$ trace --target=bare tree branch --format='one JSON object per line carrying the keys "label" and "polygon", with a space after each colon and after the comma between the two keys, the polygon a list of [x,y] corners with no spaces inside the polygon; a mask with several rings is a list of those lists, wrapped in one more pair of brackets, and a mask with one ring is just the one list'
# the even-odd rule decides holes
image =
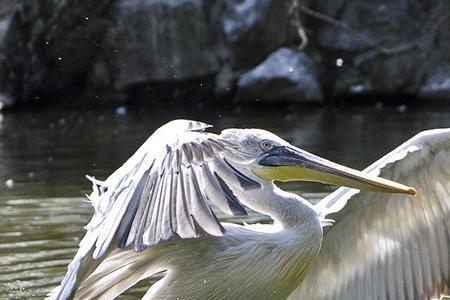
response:
{"label": "bare tree branch", "polygon": [[293,0],[289,9],[289,14],[291,17],[291,21],[292,25],[296,28],[297,32],[298,35],[301,41],[300,45],[298,46],[298,50],[303,50],[306,46],[308,43],[308,37],[305,31],[305,29],[301,21],[300,14],[299,5],[299,1],[297,0]]}
{"label": "bare tree branch", "polygon": [[418,45],[414,42],[403,45],[393,48],[387,48],[379,45],[379,44],[360,32],[356,30],[350,26],[346,23],[338,20],[326,15],[306,7],[300,4],[299,10],[303,13],[317,19],[327,23],[334,26],[338,27],[361,40],[364,43],[371,47],[375,48],[383,54],[388,55],[392,55],[411,50]]}
{"label": "bare tree branch", "polygon": [[[380,45],[375,41],[371,39],[357,30],[353,28],[346,23],[333,18],[329,16],[304,6],[298,4],[298,0],[294,0],[293,7],[295,2],[296,3],[295,7],[301,12],[309,16],[324,22],[342,29],[360,40],[367,45],[377,50],[381,53],[385,55],[393,55],[398,54],[412,50],[419,46],[419,41],[423,38],[421,37],[415,41],[408,43],[392,48],[388,48]],[[447,13],[438,18],[438,19],[433,25],[431,31],[427,32],[427,35],[434,35],[438,29],[441,24],[450,16],[450,12]]]}

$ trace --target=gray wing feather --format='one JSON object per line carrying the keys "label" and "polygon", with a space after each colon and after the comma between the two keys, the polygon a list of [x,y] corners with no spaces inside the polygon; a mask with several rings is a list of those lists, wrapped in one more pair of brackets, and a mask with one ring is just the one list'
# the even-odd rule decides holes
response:
{"label": "gray wing feather", "polygon": [[[80,283],[106,255],[115,248],[133,247],[135,251],[140,251],[161,241],[173,238],[192,238],[199,237],[202,231],[212,235],[221,236],[224,230],[209,205],[209,201],[215,204],[227,214],[245,214],[245,210],[236,199],[226,193],[211,170],[217,161],[224,165],[222,156],[234,148],[233,144],[219,136],[202,131],[211,125],[193,121],[175,120],[161,127],[141,146],[133,156],[103,182],[93,179],[93,192],[90,196],[95,213],[90,223],[86,226],[87,232],[73,261],[69,266],[67,274],[61,285],[51,295],[52,299],[68,299]],[[255,183],[226,164],[221,173],[232,181],[230,184],[237,182],[246,187]]]}
{"label": "gray wing feather", "polygon": [[136,191],[134,192],[123,218],[118,230],[117,237],[118,235],[118,246],[123,249],[126,245],[129,234],[135,215],[140,203],[140,199],[143,193],[144,188],[148,185],[152,177],[148,176],[148,170],[141,179],[137,186]]}
{"label": "gray wing feather", "polygon": [[182,175],[183,170],[180,170],[180,174],[177,181],[178,183],[177,195],[176,199],[177,211],[176,209],[178,235],[183,238],[197,237],[198,235],[193,219],[189,212],[188,201],[185,193],[184,184],[184,179]]}
{"label": "gray wing feather", "polygon": [[223,189],[217,177],[213,175],[208,165],[204,164],[202,167],[204,175],[205,185],[204,183],[206,197],[217,207],[226,214],[231,215],[245,215],[248,213],[246,211],[233,196]]}
{"label": "gray wing feather", "polygon": [[246,190],[256,189],[261,187],[259,183],[254,181],[238,171],[229,163],[222,157],[219,157],[213,161],[214,168],[218,174],[225,182],[229,182],[233,186],[239,186]]}
{"label": "gray wing feather", "polygon": [[198,180],[196,174],[196,169],[197,168],[193,167],[189,169],[191,173],[190,179],[191,191],[191,197],[190,202],[192,206],[192,214],[196,222],[208,233],[212,235],[218,236],[222,235],[224,229],[223,228],[218,220],[207,203],[203,200],[204,196],[198,184]]}
{"label": "gray wing feather", "polygon": [[366,172],[416,187],[418,194],[415,198],[407,196],[377,193],[361,193],[356,190],[341,188],[324,199],[315,206],[324,217],[331,212],[336,223],[332,228],[325,232],[322,250],[304,280],[289,298],[318,300],[333,299],[423,299],[438,298],[449,291],[450,285],[450,128],[423,132],[405,143],[366,169]]}

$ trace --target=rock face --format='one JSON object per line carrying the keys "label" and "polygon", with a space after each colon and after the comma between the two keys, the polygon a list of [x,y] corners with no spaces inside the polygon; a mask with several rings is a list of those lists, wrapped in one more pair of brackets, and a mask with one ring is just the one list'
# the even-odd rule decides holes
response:
{"label": "rock face", "polygon": [[258,66],[241,76],[237,84],[238,88],[238,95],[245,99],[259,99],[269,101],[286,101],[295,103],[306,102],[322,102],[323,98],[321,88],[317,80],[317,76],[313,61],[305,54],[287,48],[281,48],[272,54]]}
{"label": "rock face", "polygon": [[101,0],[94,3],[76,0],[62,1],[44,0],[40,1],[22,1],[17,3],[5,37],[5,44],[3,48],[2,93],[6,93],[24,104],[38,103],[46,99],[57,99],[63,101],[70,97],[77,97],[84,86],[86,74],[90,69],[101,38],[108,24],[105,17],[113,0]]}
{"label": "rock face", "polygon": [[[408,1],[404,0],[364,1],[345,0],[335,1],[320,0],[317,5],[316,9],[348,25],[366,37],[366,41],[337,26],[322,24],[318,32],[317,43],[326,50],[331,59],[334,55],[335,59],[343,57],[345,62],[343,68],[335,69],[335,87],[333,91],[333,95],[352,94],[407,94],[419,96],[425,96],[428,92],[421,91],[423,85],[428,86],[425,90],[438,88],[442,90],[445,85],[429,85],[436,77],[435,68],[443,64],[450,66],[449,43],[450,21],[449,14],[450,8],[447,1]],[[445,83],[445,72],[439,72],[439,80]]]}
{"label": "rock face", "polygon": [[[298,1],[299,5],[314,10],[315,14],[301,8],[299,15],[310,40],[303,52],[293,50],[299,41],[292,21],[296,14],[292,11],[294,0],[101,0],[97,1],[5,0],[0,2],[0,107],[14,103],[25,106],[43,102],[79,103],[103,97],[105,101],[135,101],[140,97],[158,102],[174,99],[182,101],[209,101],[214,96],[227,101],[231,99],[303,102],[320,102],[324,99],[336,99],[349,95],[408,95],[426,99],[450,99],[450,3],[446,0],[338,0]],[[165,97],[151,97],[157,94]]]}
{"label": "rock face", "polygon": [[260,62],[272,51],[287,43],[287,37],[289,20],[288,13],[288,8],[290,1],[284,0],[220,0],[215,10],[219,10],[216,17],[220,18],[220,23],[225,39],[226,45],[231,55],[232,62],[236,69],[244,69],[255,65]]}
{"label": "rock face", "polygon": [[216,73],[219,68],[218,60],[212,48],[214,44],[213,29],[208,25],[204,9],[201,1],[191,0],[121,0],[117,2],[113,15],[116,20],[115,26],[109,30],[106,36],[103,48],[107,55],[113,76],[115,88],[122,89],[131,85],[157,81],[177,81],[200,77]]}

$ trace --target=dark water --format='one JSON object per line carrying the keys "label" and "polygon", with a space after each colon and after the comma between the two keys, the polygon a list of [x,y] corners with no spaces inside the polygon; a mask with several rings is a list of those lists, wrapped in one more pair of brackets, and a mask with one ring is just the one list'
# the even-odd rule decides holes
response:
{"label": "dark water", "polygon": [[[421,130],[440,127],[450,127],[450,109],[434,109],[391,107],[377,110],[371,107],[341,110],[333,108],[300,108],[280,111],[276,109],[247,113],[246,110],[182,112],[153,111],[149,112],[131,111],[120,115],[115,112],[71,112],[51,111],[0,115],[0,299],[16,299],[41,298],[59,282],[83,232],[82,228],[90,218],[90,207],[81,197],[90,190],[90,184],[83,178],[86,173],[103,179],[123,163],[152,132],[163,123],[174,118],[193,118],[215,124],[215,131],[230,127],[258,127],[270,130],[302,148],[343,164],[361,169],[402,142]],[[296,184],[285,187],[292,190],[312,193],[330,191],[329,187],[309,184]],[[322,194],[306,194],[307,197],[316,198]]]}

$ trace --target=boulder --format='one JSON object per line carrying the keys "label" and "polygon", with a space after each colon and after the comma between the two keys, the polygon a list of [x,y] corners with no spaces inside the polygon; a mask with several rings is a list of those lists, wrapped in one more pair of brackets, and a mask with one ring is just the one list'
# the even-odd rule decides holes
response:
{"label": "boulder", "polygon": [[267,55],[287,42],[288,36],[289,14],[289,0],[219,0],[215,10],[218,11],[214,17],[220,19],[221,26],[225,39],[225,44],[229,48],[231,55],[231,61],[235,69],[243,69],[254,66],[262,61]]}
{"label": "boulder", "polygon": [[323,102],[323,96],[321,87],[318,81],[314,63],[305,53],[286,48],[281,48],[270,55],[260,64],[240,77],[237,84],[238,92],[239,97],[248,100],[253,100],[257,99],[269,101],[287,101],[295,103],[308,102]]}

